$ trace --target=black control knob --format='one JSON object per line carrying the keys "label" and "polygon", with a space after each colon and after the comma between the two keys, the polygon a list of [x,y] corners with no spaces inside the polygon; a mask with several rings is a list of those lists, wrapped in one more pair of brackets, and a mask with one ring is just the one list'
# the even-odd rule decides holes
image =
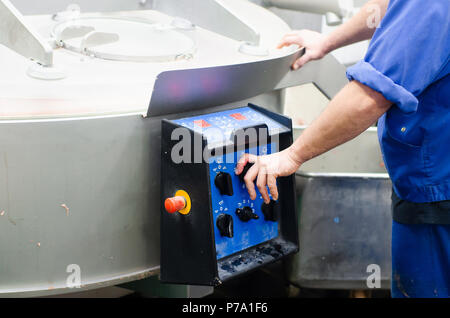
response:
{"label": "black control knob", "polygon": [[247,222],[252,219],[259,219],[259,216],[253,212],[252,208],[245,206],[246,207],[236,209],[236,214],[242,222]]}
{"label": "black control knob", "polygon": [[244,178],[249,169],[255,164],[253,163],[248,162],[244,167],[242,172],[241,173],[240,175],[239,173],[239,177],[242,183],[243,181],[244,183]]}
{"label": "black control knob", "polygon": [[233,195],[233,191],[231,175],[228,173],[223,172],[219,172],[216,176],[214,181],[215,185],[218,189],[221,195],[226,195],[231,196]]}
{"label": "black control knob", "polygon": [[227,214],[221,214],[217,217],[216,222],[216,224],[219,230],[220,235],[223,236],[231,238],[233,237],[233,219],[231,215]]}
{"label": "black control knob", "polygon": [[280,205],[278,201],[271,200],[269,204],[267,204],[263,203],[261,207],[262,212],[266,221],[273,221],[273,222],[277,221],[278,217],[280,214]]}

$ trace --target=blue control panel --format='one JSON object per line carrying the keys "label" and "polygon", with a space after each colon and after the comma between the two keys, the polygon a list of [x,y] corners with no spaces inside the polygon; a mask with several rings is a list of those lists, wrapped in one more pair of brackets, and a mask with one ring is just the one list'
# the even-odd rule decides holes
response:
{"label": "blue control panel", "polygon": [[[280,199],[274,200],[269,190],[270,202],[265,203],[254,179],[256,195],[255,200],[251,200],[244,180],[255,163],[246,163],[240,176],[235,173],[237,164],[245,153],[261,156],[274,154],[288,146],[292,141],[292,121],[288,118],[256,105],[248,104],[248,106],[183,118],[179,113],[175,119],[161,121],[161,209],[161,281],[169,283],[216,286],[230,279],[266,265],[298,251],[298,233],[295,201],[295,179],[293,175],[276,179]],[[183,270],[179,270],[182,263]]]}
{"label": "blue control panel", "polygon": [[[278,222],[270,221],[266,221],[261,209],[264,200],[256,187],[257,195],[256,199],[252,201],[244,184],[234,172],[237,160],[242,156],[243,151],[239,152],[211,158],[209,163],[212,205],[212,209],[214,224],[217,259],[219,259],[272,239],[278,237]],[[215,177],[221,172],[230,174],[232,182],[233,192],[232,196],[226,195],[222,195],[215,184]],[[232,238],[221,235],[217,225],[217,217],[222,214],[228,214],[232,216],[234,233]],[[236,213],[236,209],[245,207],[250,207],[259,218],[250,220],[246,222],[240,220]],[[270,144],[248,149],[246,152],[257,155],[263,155],[272,153],[276,148],[276,144]]]}
{"label": "blue control panel", "polygon": [[[214,232],[217,260],[276,238],[279,234],[279,222],[274,220],[266,220],[264,213],[262,212],[263,200],[261,195],[256,187],[257,196],[255,200],[251,200],[244,183],[235,173],[235,168],[238,161],[245,152],[257,155],[264,155],[273,153],[278,151],[278,144],[274,142],[270,144],[265,144],[245,150],[217,155],[209,158],[209,169]],[[215,146],[219,143],[230,142],[231,135],[236,130],[266,123],[270,135],[283,132],[289,129],[265,115],[250,107],[243,107],[226,111],[175,120],[173,122],[202,134],[207,138],[208,146]],[[227,217],[225,221],[228,232],[224,234],[219,228],[219,218],[223,218]],[[237,209],[244,209],[253,216],[249,219],[240,218]],[[221,175],[224,189],[219,189],[216,178]]]}
{"label": "blue control panel", "polygon": [[239,108],[215,113],[192,117],[175,120],[173,122],[202,134],[207,138],[209,144],[214,144],[226,140],[230,140],[231,134],[236,130],[247,127],[254,126],[258,124],[264,123],[268,126],[269,132],[271,135],[276,132],[284,132],[290,130],[267,116],[249,107]]}

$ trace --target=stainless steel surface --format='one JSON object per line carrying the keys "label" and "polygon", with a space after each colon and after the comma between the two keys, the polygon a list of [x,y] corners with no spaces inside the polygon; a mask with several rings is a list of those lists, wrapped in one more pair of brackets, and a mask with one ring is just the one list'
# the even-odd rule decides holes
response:
{"label": "stainless steel surface", "polygon": [[336,95],[348,82],[345,74],[346,68],[337,61],[336,58],[331,55],[327,55],[321,60],[310,62],[301,68],[300,70],[288,72],[284,78],[279,82],[275,89],[287,88],[289,87],[296,86],[308,83],[314,83],[324,95],[330,99]]}
{"label": "stainless steel surface", "polygon": [[[298,200],[300,252],[286,261],[289,282],[307,288],[346,289],[368,289],[367,280],[371,272],[366,271],[370,264],[377,264],[380,269],[381,289],[390,289],[391,261],[390,251],[391,233],[391,195],[392,185],[383,163],[377,136],[377,128],[372,127],[353,140],[338,147],[325,154],[311,160],[300,167],[296,175]],[[307,128],[303,126],[294,126],[294,138],[298,137]]]}
{"label": "stainless steel surface", "polygon": [[81,12],[94,12],[136,10],[148,10],[152,8],[152,0],[145,1],[145,3],[139,0],[41,0],[37,1],[23,0],[12,0],[11,2],[15,5],[20,12],[26,15],[47,14],[53,14],[57,12],[65,10],[70,5],[74,3],[78,4],[81,8]]}
{"label": "stainless steel surface", "polygon": [[233,39],[240,41],[245,41],[258,45],[260,38],[259,34],[244,21],[238,18],[238,12],[233,12],[231,8],[227,6],[227,2],[232,0],[153,0],[153,9],[163,12],[169,15],[182,17],[191,21],[199,26]]}
{"label": "stainless steel surface", "polygon": [[[307,162],[300,167],[299,171],[306,174],[311,173],[339,174],[379,174],[386,175],[387,173],[383,160],[377,136],[377,127],[371,127],[354,139],[322,155]],[[307,127],[301,126],[293,126],[294,139],[298,138]]]}
{"label": "stainless steel surface", "polygon": [[[304,51],[296,51],[291,54],[283,57],[242,64],[162,72],[157,78],[153,91],[148,111],[148,116],[155,116],[209,107],[244,99],[274,90],[278,83],[286,76],[293,61],[301,55]],[[293,86],[294,80],[299,80],[299,77],[290,82]],[[278,89],[283,88],[278,85]]]}
{"label": "stainless steel surface", "polygon": [[263,0],[263,3],[267,6],[273,6],[281,8],[301,11],[314,13],[321,14],[325,14],[328,12],[334,12],[337,16],[342,17],[342,12],[341,8],[339,4],[339,0],[319,0],[321,1],[313,0]]}
{"label": "stainless steel surface", "polygon": [[316,173],[297,171],[296,175],[303,177],[319,178],[322,177],[349,177],[362,179],[366,180],[371,179],[388,179],[389,175],[386,173]]}
{"label": "stainless steel surface", "polygon": [[0,44],[4,45],[27,58],[29,58],[45,66],[52,66],[53,62],[53,51],[49,44],[44,41],[24,20],[23,17],[17,9],[7,0],[0,0]]}
{"label": "stainless steel surface", "polygon": [[[187,58],[193,55],[196,49],[194,36],[189,37],[186,31],[168,24],[166,25],[147,20],[134,18],[91,14],[87,16],[75,18],[57,23],[53,28],[52,33],[59,46],[71,51],[89,56],[108,60],[140,62],[172,62],[178,59]],[[195,33],[194,27],[190,32]],[[119,42],[126,43],[125,47]]]}
{"label": "stainless steel surface", "polygon": [[140,115],[118,117],[72,120],[0,122],[0,211],[5,211],[0,218],[0,295],[5,296],[48,294],[80,290],[67,288],[66,281],[69,275],[65,270],[69,264],[78,264],[81,270],[81,281],[83,289],[96,288],[154,275],[159,270],[159,126],[159,119],[143,119]]}
{"label": "stainless steel surface", "polygon": [[[160,117],[144,118],[140,115],[122,115],[106,117],[35,120],[0,121],[0,228],[0,295],[4,297],[53,295],[92,289],[138,280],[159,273],[160,157]],[[280,92],[273,92],[250,98],[252,102],[280,112]],[[79,264],[81,272],[81,288],[68,289],[66,268],[71,264]],[[246,100],[206,110],[210,112],[246,105]],[[200,111],[190,111],[186,115],[200,114]],[[172,114],[163,118],[173,118],[180,115]]]}
{"label": "stainless steel surface", "polygon": [[269,7],[268,10],[269,10],[284,20],[290,27],[293,30],[309,29],[317,32],[321,32],[322,28],[322,16],[313,13],[309,13],[291,10],[284,9],[273,7]]}
{"label": "stainless steel surface", "polygon": [[332,26],[336,26],[342,23],[343,22],[342,18],[337,15],[333,12],[327,12],[325,15],[327,25]]}
{"label": "stainless steel surface", "polygon": [[[296,56],[289,55],[283,58],[245,64],[236,63],[235,57],[226,59],[227,63],[236,65],[180,71],[155,72],[148,75],[151,80],[158,75],[149,109],[151,117],[145,119],[133,109],[116,111],[115,115],[105,116],[92,110],[96,106],[115,98],[113,94],[100,95],[94,94],[115,68],[93,61],[90,68],[105,65],[105,71],[98,73],[98,81],[78,95],[92,93],[87,101],[80,99],[80,104],[92,111],[88,117],[80,117],[68,114],[63,118],[45,114],[40,119],[0,120],[0,256],[0,296],[27,296],[48,295],[75,292],[123,283],[157,274],[159,269],[160,121],[163,113],[165,118],[193,115],[241,106],[251,102],[281,113],[283,88],[312,81],[331,98],[346,82],[344,71],[333,58],[328,58],[296,72],[289,72],[289,65]],[[49,8],[49,4],[61,8],[50,13],[65,9],[67,2],[47,0],[38,2],[19,1],[31,14]],[[58,109],[67,107],[62,98],[38,98],[33,107],[27,108],[31,113],[50,106]],[[70,289],[67,285],[67,267],[71,264],[78,264],[81,270],[81,289]],[[60,86],[49,82],[41,83],[37,87],[59,89],[75,86],[89,76],[85,75],[58,82]],[[97,4],[108,5],[107,1],[76,1],[88,5],[92,2],[90,9],[101,9]],[[126,70],[135,77],[135,65],[126,65]],[[123,5],[116,1],[111,1],[111,10],[119,9],[112,7]],[[6,99],[4,106],[15,107],[11,99]],[[132,93],[127,92],[125,104],[130,103]],[[136,1],[123,1],[133,6],[138,5]],[[36,83],[27,77],[22,83]],[[37,92],[32,98],[41,96],[42,90]],[[151,91],[151,84],[141,89]],[[204,75],[208,75],[205,82],[200,82]]]}
{"label": "stainless steel surface", "polygon": [[183,70],[169,71],[161,73],[156,80],[148,111],[148,116],[155,116],[177,112],[204,108],[243,99],[260,94],[267,91],[278,90],[307,83],[313,83],[329,98],[333,97],[348,81],[345,75],[345,67],[338,63],[336,59],[330,55],[319,61],[311,62],[298,71],[289,71],[291,63],[304,53],[304,49],[287,56],[274,59],[242,64]]}
{"label": "stainless steel surface", "polygon": [[391,229],[390,197],[392,185],[387,175],[376,178],[362,178],[358,175],[347,174],[338,176],[332,175],[318,177],[297,175],[297,190],[299,197],[299,225],[300,251],[285,263],[289,281],[294,284],[308,288],[345,289],[368,289],[367,280],[372,273],[367,271],[370,264],[379,265],[381,289],[390,289],[391,261],[390,251]]}
{"label": "stainless steel surface", "polygon": [[24,0],[16,0],[12,2],[25,14],[47,14],[62,11],[70,4],[75,2],[80,5],[82,12],[117,11],[144,9],[150,9],[160,11],[169,15],[185,18],[202,27],[217,33],[239,41],[247,41],[258,45],[260,37],[258,33],[244,21],[238,17],[239,12],[233,12],[233,9],[227,5],[227,0],[153,0],[142,3],[137,0],[98,0],[94,1],[90,0],[40,0],[37,4]]}

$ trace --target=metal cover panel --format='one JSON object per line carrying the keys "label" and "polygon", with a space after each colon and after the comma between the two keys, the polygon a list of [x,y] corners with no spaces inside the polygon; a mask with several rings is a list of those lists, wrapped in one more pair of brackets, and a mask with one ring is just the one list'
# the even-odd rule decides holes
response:
{"label": "metal cover panel", "polygon": [[273,59],[241,64],[182,70],[167,71],[159,74],[155,83],[147,115],[154,116],[177,113],[209,107],[241,100],[273,90],[289,71],[292,64],[304,51],[296,51],[288,55]]}

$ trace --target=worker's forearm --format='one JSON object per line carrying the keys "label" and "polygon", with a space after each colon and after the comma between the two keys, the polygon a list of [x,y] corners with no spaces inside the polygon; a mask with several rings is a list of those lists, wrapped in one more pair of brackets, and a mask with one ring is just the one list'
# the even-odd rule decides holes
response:
{"label": "worker's forearm", "polygon": [[323,113],[308,127],[289,149],[292,159],[300,165],[307,161],[332,149],[339,145],[348,141],[359,135],[369,127],[383,114],[391,107],[392,103],[385,99],[383,95],[356,81],[352,81],[343,88],[330,103]]}
{"label": "worker's forearm", "polygon": [[344,46],[361,41],[371,39],[377,27],[373,23],[373,18],[378,18],[378,12],[380,20],[384,17],[390,0],[371,0],[366,3],[357,14],[328,35],[326,39],[326,49],[327,53]]}

